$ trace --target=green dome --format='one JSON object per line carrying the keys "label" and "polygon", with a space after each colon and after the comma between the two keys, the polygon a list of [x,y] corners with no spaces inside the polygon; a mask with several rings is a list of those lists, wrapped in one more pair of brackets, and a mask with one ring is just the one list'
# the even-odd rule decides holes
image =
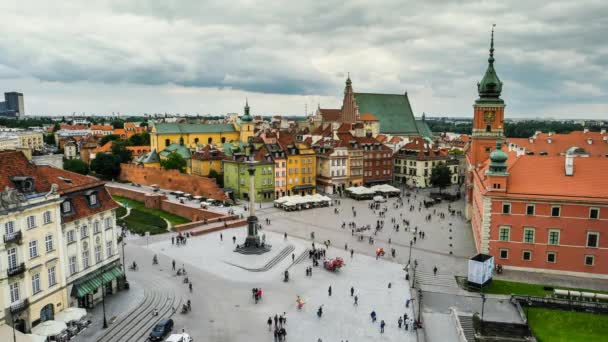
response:
{"label": "green dome", "polygon": [[508,155],[504,152],[501,150],[493,150],[495,151],[491,152],[490,157],[491,162],[496,163],[504,163],[508,159]]}

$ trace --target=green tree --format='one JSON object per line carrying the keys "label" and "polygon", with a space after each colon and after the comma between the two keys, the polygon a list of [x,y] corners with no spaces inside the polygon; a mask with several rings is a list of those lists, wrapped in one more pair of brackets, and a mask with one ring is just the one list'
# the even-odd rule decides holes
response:
{"label": "green tree", "polygon": [[112,125],[114,129],[120,129],[124,128],[124,120],[120,119],[113,119],[115,120],[111,121],[111,125]]}
{"label": "green tree", "polygon": [[114,141],[120,139],[120,137],[119,135],[111,134],[110,135],[106,135],[101,138],[99,143],[100,143],[101,146],[105,145],[108,141]]}
{"label": "green tree", "polygon": [[430,182],[433,187],[438,187],[441,193],[442,189],[450,185],[451,181],[452,173],[449,167],[444,163],[439,163],[433,167],[430,178]]}
{"label": "green tree", "polygon": [[217,184],[221,187],[223,187],[223,175],[217,172],[216,170],[212,169],[209,172],[209,178],[213,178],[215,179]]}
{"label": "green tree", "polygon": [[64,159],[63,164],[63,168],[66,170],[74,172],[85,175],[89,173],[89,168],[87,164],[83,161],[78,159]]}
{"label": "green tree", "polygon": [[128,146],[146,146],[150,145],[150,136],[148,132],[141,132],[143,133],[135,134],[130,137],[127,141]]}
{"label": "green tree", "polygon": [[49,145],[55,145],[56,143],[55,139],[55,135],[53,134],[45,134],[44,137],[44,142]]}
{"label": "green tree", "polygon": [[123,140],[114,140],[112,146],[112,150],[111,148],[112,153],[120,158],[121,163],[127,163],[131,161],[132,156],[132,152],[126,148],[127,146],[127,142]]}
{"label": "green tree", "polygon": [[108,179],[117,177],[120,173],[120,166],[121,162],[120,157],[112,154],[102,153],[97,153],[95,158],[91,163],[91,170],[100,176]]}
{"label": "green tree", "polygon": [[187,162],[182,156],[175,152],[173,152],[168,155],[166,159],[160,161],[160,163],[161,167],[168,170],[173,169],[179,170],[180,172],[184,173],[187,165]]}

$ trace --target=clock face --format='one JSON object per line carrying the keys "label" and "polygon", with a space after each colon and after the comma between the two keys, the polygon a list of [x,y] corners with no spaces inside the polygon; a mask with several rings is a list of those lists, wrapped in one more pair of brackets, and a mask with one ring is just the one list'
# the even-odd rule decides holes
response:
{"label": "clock face", "polygon": [[488,111],[484,113],[485,120],[486,122],[490,122],[494,120],[495,116],[495,112],[493,111]]}

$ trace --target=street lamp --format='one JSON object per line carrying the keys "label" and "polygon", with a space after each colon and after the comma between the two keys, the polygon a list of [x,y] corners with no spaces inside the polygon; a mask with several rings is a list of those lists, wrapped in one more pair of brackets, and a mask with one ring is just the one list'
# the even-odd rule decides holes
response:
{"label": "street lamp", "polygon": [[408,261],[408,265],[410,264],[411,260],[412,248],[413,244],[413,240],[410,240],[410,247]]}
{"label": "street lamp", "polygon": [[482,293],[481,292],[482,305],[482,309],[481,318],[482,326],[483,328],[484,315],[484,311],[486,299],[486,295]]}
{"label": "street lamp", "polygon": [[102,298],[103,316],[103,329],[106,329],[108,326],[106,317],[105,304],[105,284],[103,278],[103,274],[102,276],[102,286],[101,284],[102,292]]}
{"label": "street lamp", "polygon": [[419,299],[418,304],[419,302],[418,318],[418,322],[420,325],[421,319],[421,306],[423,294],[422,296],[422,290],[420,286],[418,289],[419,297]]}
{"label": "street lamp", "polygon": [[12,326],[13,334],[13,342],[16,342],[16,335],[15,326],[16,324],[15,319],[19,317],[16,316],[19,314],[15,313],[11,313],[12,320],[13,322]]}
{"label": "street lamp", "polygon": [[121,231],[122,238],[121,240],[122,252],[123,266],[122,264],[123,270],[123,271],[125,282],[126,280],[126,273],[125,255],[125,251],[124,249],[126,244],[125,240],[126,236],[125,227],[123,226],[121,226],[122,230]]}
{"label": "street lamp", "polygon": [[411,285],[412,285],[411,288],[414,288],[415,286],[415,281],[416,273],[417,263],[415,260],[413,270],[413,279]]}

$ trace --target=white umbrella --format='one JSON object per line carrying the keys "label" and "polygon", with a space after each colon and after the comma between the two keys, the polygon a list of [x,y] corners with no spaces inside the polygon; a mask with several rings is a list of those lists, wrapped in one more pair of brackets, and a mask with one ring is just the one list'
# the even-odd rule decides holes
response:
{"label": "white umbrella", "polygon": [[54,336],[59,334],[67,329],[67,325],[63,322],[51,320],[45,321],[30,330],[34,334],[44,336]]}
{"label": "white umbrella", "polygon": [[47,337],[33,334],[26,334],[25,336],[29,337],[31,342],[45,342],[47,341]]}
{"label": "white umbrella", "polygon": [[55,320],[58,321],[66,323],[79,320],[86,316],[87,313],[85,309],[81,308],[71,307],[69,307],[55,316]]}

